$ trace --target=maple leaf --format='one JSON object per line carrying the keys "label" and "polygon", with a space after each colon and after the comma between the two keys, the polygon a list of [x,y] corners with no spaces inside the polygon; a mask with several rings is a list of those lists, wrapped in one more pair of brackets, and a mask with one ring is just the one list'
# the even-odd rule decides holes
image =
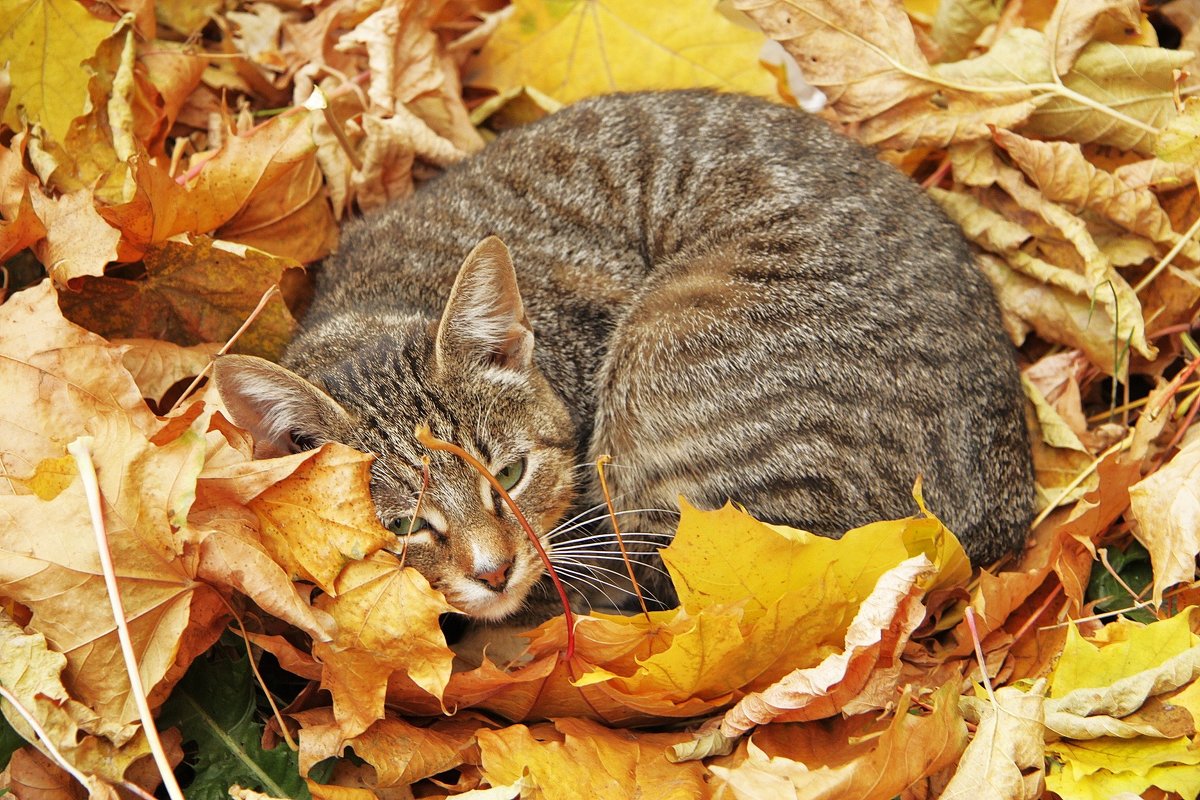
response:
{"label": "maple leaf", "polygon": [[1153,602],[1161,603],[1164,591],[1176,583],[1192,580],[1195,573],[1195,557],[1200,551],[1200,528],[1196,511],[1200,501],[1196,493],[1196,472],[1200,467],[1200,430],[1194,429],[1185,437],[1179,452],[1162,468],[1145,478],[1130,490],[1131,513],[1137,524],[1134,534],[1150,553],[1154,573]]}
{"label": "maple leaf", "polygon": [[681,0],[662,7],[620,0],[559,2],[516,0],[511,13],[466,70],[466,83],[505,91],[526,85],[565,104],[587,96],[622,90],[709,87],[769,96],[774,96],[774,78],[758,64],[758,54],[764,40],[758,32],[739,27],[716,12],[709,0]]}
{"label": "maple leaf", "polygon": [[1051,685],[1051,700],[1047,704],[1047,724],[1072,736],[1087,736],[1089,741],[1061,740],[1048,745],[1047,752],[1057,760],[1047,779],[1047,788],[1055,792],[1111,796],[1122,791],[1140,794],[1152,786],[1189,795],[1200,789],[1195,766],[1200,759],[1188,736],[1176,736],[1157,730],[1153,723],[1139,725],[1117,724],[1142,706],[1149,697],[1192,683],[1200,672],[1200,638],[1191,631],[1189,612],[1146,626],[1123,621],[1108,625],[1093,644],[1074,631],[1069,635]]}
{"label": "maple leaf", "polygon": [[[805,798],[861,797],[885,799],[900,795],[906,788],[957,763],[966,745],[967,734],[953,687],[943,686],[932,697],[932,712],[925,716],[911,714],[912,699],[907,692],[899,699],[894,717],[881,724],[869,715],[836,721],[822,730],[810,730],[795,726],[770,726],[757,732],[746,744],[746,757],[730,766],[714,765],[709,769],[736,798],[794,797]],[[810,741],[801,744],[788,741],[792,736]]]}
{"label": "maple leaf", "polygon": [[[295,262],[244,246],[205,237],[181,237],[148,247],[145,256],[146,278],[138,280],[106,276],[84,278],[76,284],[78,291],[65,293],[59,298],[67,318],[111,338],[159,338],[183,345],[226,340],[243,324],[267,290],[281,280],[284,270],[297,266]],[[237,344],[243,352],[277,356],[289,337],[295,322],[279,297],[272,299]]]}
{"label": "maple leaf", "polygon": [[71,120],[83,113],[86,97],[87,73],[81,65],[113,30],[113,24],[93,17],[82,5],[72,0],[15,0],[0,7],[0,51],[5,52],[12,83],[11,95],[3,116],[4,123],[14,130],[20,129],[20,115],[22,111],[32,120],[43,124],[54,138],[61,141]]}
{"label": "maple leaf", "polygon": [[594,722],[568,718],[530,728],[519,724],[495,731],[481,730],[477,733],[484,776],[494,787],[521,783],[521,797],[570,800],[579,796],[579,786],[588,786],[602,797],[634,797],[651,788],[663,797],[684,799],[707,796],[704,769],[699,763],[673,764],[665,758],[669,748],[688,735],[679,733],[638,733],[610,730]]}

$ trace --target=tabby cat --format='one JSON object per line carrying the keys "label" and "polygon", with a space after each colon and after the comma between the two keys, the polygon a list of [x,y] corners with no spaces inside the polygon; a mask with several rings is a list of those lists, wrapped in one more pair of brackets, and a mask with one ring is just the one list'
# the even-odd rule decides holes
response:
{"label": "tabby cat", "polygon": [[[1003,334],[995,301],[959,231],[907,178],[804,112],[743,96],[687,91],[613,95],[580,102],[536,124],[508,132],[404,201],[345,229],[339,252],[321,268],[316,299],[281,367],[253,357],[219,359],[215,378],[232,417],[253,432],[263,453],[288,452],[335,440],[374,454],[372,493],[380,519],[406,543],[406,558],[461,611],[483,621],[550,613],[544,568],[513,516],[477,472],[450,454],[426,451],[413,436],[418,424],[468,450],[492,469],[545,540],[576,593],[592,603],[624,604],[609,586],[625,571],[609,538],[592,460],[610,453],[608,479],[631,542],[640,547],[640,582],[663,604],[674,598],[652,552],[671,538],[680,496],[701,507],[716,508],[731,498],[758,518],[832,536],[873,520],[911,515],[913,482],[922,475],[928,506],[958,534],[975,563],[992,561],[1023,544],[1033,503],[1029,448],[1013,348]],[[431,456],[431,482],[415,517],[424,454]],[[567,515],[583,515],[552,532]]]}

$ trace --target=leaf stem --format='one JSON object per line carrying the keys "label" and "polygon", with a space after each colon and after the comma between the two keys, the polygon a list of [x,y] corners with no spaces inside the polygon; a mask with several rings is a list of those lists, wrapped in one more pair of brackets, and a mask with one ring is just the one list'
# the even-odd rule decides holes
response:
{"label": "leaf stem", "polygon": [[532,527],[513,499],[485,465],[461,447],[433,436],[427,425],[420,425],[415,429],[414,434],[418,441],[428,449],[448,452],[463,460],[483,476],[509,507],[526,533],[542,560],[560,597],[564,611],[567,641],[564,660],[569,661],[573,658],[575,649],[574,616],[565,589],[551,563],[549,557]]}
{"label": "leaf stem", "polygon": [[978,85],[962,84],[937,77],[931,73],[918,71],[903,64],[877,45],[806,8],[802,7],[793,0],[788,0],[787,5],[845,36],[854,40],[872,51],[895,70],[908,77],[948,89],[974,94],[1038,93],[1065,98],[1153,135],[1159,135],[1160,129],[1125,114],[1087,96],[1073,90],[1060,83],[1053,83]]}
{"label": "leaf stem", "polygon": [[133,646],[118,586],[104,521],[97,475],[90,451],[92,436],[81,436],[66,447],[75,460],[80,473],[92,521],[100,561],[130,684],[130,691],[137,706],[141,723],[164,786],[172,800],[185,800],[162,745],[140,676],[140,668]]}
{"label": "leaf stem", "polygon": [[596,468],[613,530],[623,559],[642,612],[648,624],[653,624],[635,574],[619,528],[616,514],[608,487],[604,470],[605,465],[611,461],[611,457],[607,454],[603,454],[596,460]]}

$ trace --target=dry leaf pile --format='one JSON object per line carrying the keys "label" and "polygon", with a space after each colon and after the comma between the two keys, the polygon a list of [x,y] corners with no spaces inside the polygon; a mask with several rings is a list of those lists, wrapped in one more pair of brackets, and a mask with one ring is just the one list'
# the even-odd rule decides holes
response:
{"label": "dry leaf pile", "polygon": [[[737,0],[733,3],[517,0],[281,0],[238,5],[220,0],[9,0],[0,10],[0,247],[7,297],[0,310],[0,707],[19,740],[0,729],[4,784],[19,798],[110,796],[159,785],[142,705],[159,720],[162,759],[179,764],[188,797],[316,797],[334,800],[458,796],[482,798],[668,797],[1091,797],[1200,795],[1200,619],[1191,609],[1200,537],[1197,314],[1200,309],[1200,103],[1192,98],[1200,2],[1173,0],[1145,14],[1133,0],[861,0]],[[978,246],[1023,357],[1042,511],[1024,556],[974,575],[954,537],[915,500],[913,519],[879,522],[832,541],[757,522],[731,507],[707,513],[686,507],[664,560],[679,589],[681,607],[637,617],[583,616],[569,661],[563,619],[550,620],[505,655],[454,654],[438,624],[450,607],[417,573],[401,566],[369,503],[369,456],[334,445],[280,459],[254,460],[248,436],[229,422],[211,388],[186,386],[232,336],[239,351],[277,355],[306,296],[301,267],[329,253],[346,216],[407,196],[424,177],[480,148],[494,130],[528,121],[588,94],[619,89],[705,85],[796,100],[799,74],[829,98],[824,115],[921,182]],[[141,687],[128,677],[100,553],[109,549]],[[242,632],[272,698],[257,701]]]}

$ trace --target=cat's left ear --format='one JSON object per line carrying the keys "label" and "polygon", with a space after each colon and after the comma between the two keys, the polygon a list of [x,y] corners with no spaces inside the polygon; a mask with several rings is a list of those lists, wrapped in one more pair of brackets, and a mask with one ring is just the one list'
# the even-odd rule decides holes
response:
{"label": "cat's left ear", "polygon": [[453,363],[492,365],[515,370],[524,370],[532,364],[534,336],[523,307],[509,250],[497,236],[489,236],[472,250],[461,267],[437,330],[435,345],[436,364],[440,367]]}

